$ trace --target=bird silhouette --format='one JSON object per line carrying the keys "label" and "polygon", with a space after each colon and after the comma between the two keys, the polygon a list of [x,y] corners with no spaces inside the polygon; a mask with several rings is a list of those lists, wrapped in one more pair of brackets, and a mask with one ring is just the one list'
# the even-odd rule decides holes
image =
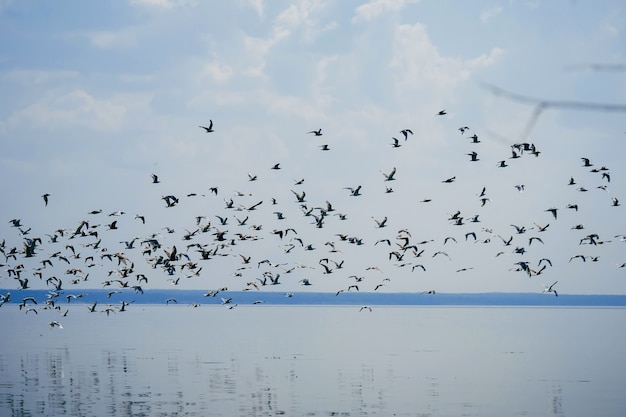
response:
{"label": "bird silhouette", "polygon": [[206,133],[209,133],[214,132],[213,127],[213,122],[211,119],[209,122],[209,126],[205,126],[201,125],[199,127],[205,130]]}

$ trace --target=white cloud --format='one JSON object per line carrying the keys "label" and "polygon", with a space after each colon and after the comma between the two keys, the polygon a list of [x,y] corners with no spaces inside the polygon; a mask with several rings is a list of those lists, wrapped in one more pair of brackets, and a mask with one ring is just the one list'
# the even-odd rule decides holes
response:
{"label": "white cloud", "polygon": [[248,0],[248,1],[250,5],[256,12],[258,16],[262,19],[264,16],[264,1],[262,0]]}
{"label": "white cloud", "polygon": [[371,1],[356,8],[355,15],[352,20],[353,22],[364,21],[369,21],[386,12],[393,12],[398,11],[403,8],[407,4],[416,3],[420,0],[371,0]]}
{"label": "white cloud", "polygon": [[296,4],[292,4],[280,13],[276,17],[272,26],[271,33],[268,37],[263,38],[259,37],[246,36],[244,40],[246,55],[251,62],[243,72],[246,76],[256,77],[261,76],[265,67],[267,55],[274,46],[280,42],[292,36],[295,31],[302,28],[309,29],[315,26],[315,23],[310,16],[324,6],[319,0],[303,0]]}
{"label": "white cloud", "polygon": [[234,71],[232,67],[228,65],[213,61],[206,64],[203,68],[201,74],[209,77],[216,82],[221,83],[228,81],[233,75]]}
{"label": "white cloud", "polygon": [[466,62],[470,68],[477,68],[490,66],[496,63],[499,58],[504,54],[504,50],[495,46],[488,54],[483,54]]}
{"label": "white cloud", "polygon": [[390,66],[395,72],[397,87],[402,90],[407,88],[420,89],[452,89],[460,82],[469,78],[472,70],[491,65],[504,51],[499,48],[494,48],[488,53],[472,59],[464,60],[460,58],[443,56],[432,42],[428,35],[426,26],[420,23],[412,25],[400,25],[396,28],[393,51],[393,56]]}
{"label": "white cloud", "polygon": [[130,0],[130,4],[134,6],[140,6],[156,8],[167,9],[172,9],[178,7],[182,7],[197,6],[197,0]]}
{"label": "white cloud", "polygon": [[137,27],[129,27],[115,31],[100,31],[87,33],[87,36],[92,44],[97,47],[103,49],[122,49],[136,47],[139,43],[141,35],[141,29]]}
{"label": "white cloud", "polygon": [[150,97],[144,96],[120,96],[109,99],[98,99],[84,90],[76,89],[61,95],[50,93],[34,103],[18,111],[9,117],[8,124],[15,125],[23,124],[37,127],[56,128],[74,127],[79,126],[101,131],[114,131],[119,129],[131,113],[144,110],[149,107]]}
{"label": "white cloud", "polygon": [[499,15],[503,11],[503,7],[501,6],[494,6],[482,11],[480,14],[480,19],[482,23],[486,23],[490,20]]}
{"label": "white cloud", "polygon": [[12,81],[30,85],[37,84],[45,84],[51,82],[56,82],[60,80],[64,80],[76,78],[80,75],[75,71],[62,71],[64,70],[56,71],[32,70],[13,70],[3,75],[3,78]]}

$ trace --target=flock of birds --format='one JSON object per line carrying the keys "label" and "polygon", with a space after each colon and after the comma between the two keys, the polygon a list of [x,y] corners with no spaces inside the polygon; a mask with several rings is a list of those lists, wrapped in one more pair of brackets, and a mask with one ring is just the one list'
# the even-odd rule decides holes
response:
{"label": "flock of birds", "polygon": [[[395,273],[388,272],[391,267],[414,273],[425,273],[429,268],[428,263],[451,258],[443,246],[465,243],[497,244],[499,250],[490,256],[514,256],[509,269],[531,278],[547,274],[554,262],[546,256],[532,262],[525,257],[532,247],[543,244],[550,224],[514,225],[506,232],[478,226],[485,224],[478,214],[467,215],[457,210],[438,220],[459,228],[460,234],[418,239],[409,224],[390,232],[390,218],[372,216],[372,229],[386,232],[372,240],[367,231],[361,236],[343,232],[342,225],[349,223],[353,213],[342,211],[341,202],[313,201],[307,193],[305,179],[294,180],[290,193],[294,199],[286,203],[277,198],[227,190],[217,186],[208,187],[206,194],[190,193],[183,196],[161,192],[164,181],[158,173],[146,173],[146,186],[157,187],[163,207],[171,211],[197,197],[212,199],[213,206],[211,214],[203,207],[193,219],[187,219],[183,234],[170,226],[154,227],[147,215],[97,209],[86,212],[84,218],[71,225],[42,233],[34,230],[21,218],[10,219],[9,224],[14,233],[0,238],[0,286],[15,289],[0,295],[0,306],[14,301],[27,314],[47,310],[69,314],[63,303],[79,303],[85,288],[103,287],[110,290],[107,295],[110,302],[101,307],[97,302],[86,305],[87,312],[120,313],[130,305],[128,294],[138,298],[153,283],[184,287],[189,280],[203,280],[209,283],[220,279],[215,271],[229,271],[229,276],[206,292],[205,297],[220,297],[222,303],[232,309],[238,303],[227,291],[261,291],[270,288],[275,291],[285,287],[292,291],[295,285],[311,287],[320,276],[338,276],[336,296],[345,292],[378,291],[392,285]],[[521,158],[539,158],[541,151],[532,143],[511,144],[510,153],[495,164],[494,169],[505,169]],[[599,190],[607,191],[612,179],[609,168],[595,165],[589,158],[581,157],[582,172],[591,172]],[[578,224],[571,228],[582,232],[579,244],[594,247],[612,242],[626,242],[626,235],[615,235],[608,240]],[[357,251],[360,246],[375,249],[379,257],[364,256],[370,264],[358,266],[353,257],[343,257],[344,252]],[[393,194],[398,168],[381,171],[385,194]],[[398,131],[401,137],[392,137],[391,149],[400,148],[412,140],[413,130],[405,128]],[[45,300],[19,296],[19,291],[32,288],[50,289]],[[460,126],[457,132],[476,148],[483,141],[466,126]],[[337,186],[344,190],[346,198],[362,198],[365,185]],[[578,211],[578,203],[571,203],[564,207],[546,207],[543,211],[556,222],[560,209]],[[573,254],[567,262],[597,262],[599,257],[585,254]],[[478,209],[492,203],[484,185],[477,195]],[[566,184],[581,193],[589,191],[572,176]],[[543,293],[557,295],[557,279],[544,285]],[[470,163],[482,163],[478,149],[466,153]],[[261,211],[274,217],[273,227],[261,224]],[[53,192],[41,195],[44,208],[54,204]],[[289,222],[295,212],[315,234],[303,231],[304,222]],[[621,207],[618,198],[612,195],[606,202],[609,207]],[[215,134],[213,120],[206,126],[198,126],[207,134]],[[325,137],[322,128],[305,133],[319,139]],[[249,172],[246,181],[252,184],[261,180],[259,175]],[[422,288],[415,292],[434,296],[436,289]],[[474,269],[472,265],[459,266],[454,272],[461,273]],[[441,184],[455,183],[457,176],[442,178]],[[283,170],[280,162],[266,167],[273,171]],[[332,151],[330,144],[318,144],[322,152]],[[50,328],[62,328],[60,321],[52,320]],[[518,193],[525,191],[525,184],[515,184]],[[424,198],[417,204],[430,204],[432,199]],[[445,117],[447,111],[441,110],[434,116]],[[133,231],[131,236],[123,234],[125,227]],[[167,298],[165,304],[176,303],[175,298]],[[370,306],[362,306],[359,311],[371,311]],[[286,297],[293,297],[295,292],[284,292]],[[261,294],[255,304],[263,302]]]}

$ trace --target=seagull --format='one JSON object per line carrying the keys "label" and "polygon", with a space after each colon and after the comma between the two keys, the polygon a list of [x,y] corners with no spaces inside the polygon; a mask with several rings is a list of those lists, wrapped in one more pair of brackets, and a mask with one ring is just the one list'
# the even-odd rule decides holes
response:
{"label": "seagull", "polygon": [[396,169],[394,166],[389,174],[388,174],[381,171],[385,178],[385,181],[390,181],[395,180],[394,176],[396,173]]}
{"label": "seagull", "polygon": [[402,146],[397,138],[393,137],[392,138],[393,142],[391,144],[392,147],[397,148],[401,146]]}
{"label": "seagull", "polygon": [[582,157],[581,159],[583,162],[583,167],[590,167],[594,165],[592,163],[591,165],[590,159],[585,157]]}
{"label": "seagull", "polygon": [[372,218],[376,223],[378,228],[382,228],[386,226],[387,219],[386,215],[382,220],[378,220],[373,217]]}
{"label": "seagull", "polygon": [[155,174],[151,174],[152,179],[152,183],[157,184],[155,183],[160,183],[160,181],[157,175]]}
{"label": "seagull", "polygon": [[511,226],[515,228],[517,233],[520,234],[522,234],[526,232],[526,230],[525,226],[519,226],[511,224]]}
{"label": "seagull", "polygon": [[306,193],[304,191],[301,193],[297,193],[296,191],[292,190],[290,191],[295,195],[297,202],[304,203],[305,201],[305,197]]}
{"label": "seagull", "polygon": [[466,154],[471,157],[471,161],[473,162],[475,161],[479,161],[479,160],[477,152],[473,151],[473,152]]}
{"label": "seagull", "polygon": [[51,329],[60,328],[58,329],[63,329],[63,327],[59,321],[52,321],[49,323],[50,329]]}
{"label": "seagull", "polygon": [[545,289],[544,287],[543,293],[554,293],[558,298],[558,294],[557,292],[553,287],[559,282],[557,281],[556,281],[551,285],[549,287],[544,285]]}
{"label": "seagull", "polygon": [[213,124],[212,120],[208,121],[210,122],[208,127],[200,125],[199,127],[203,129],[208,133],[214,132],[213,128]]}
{"label": "seagull", "polygon": [[351,196],[360,196],[361,185],[357,186],[359,187],[354,188],[348,187],[344,187],[344,189],[350,190]]}
{"label": "seagull", "polygon": [[553,214],[555,220],[556,218],[557,220],[557,213],[558,209],[553,207],[554,208],[550,208],[543,211],[550,212]]}
{"label": "seagull", "polygon": [[447,113],[445,109],[443,110],[441,110],[435,115],[439,116],[446,115]]}
{"label": "seagull", "polygon": [[359,311],[368,310],[370,312],[372,311],[371,307],[367,306],[362,306]]}
{"label": "seagull", "polygon": [[52,194],[46,193],[42,195],[43,201],[44,199],[45,206],[49,205],[48,204],[49,198],[51,195]]}
{"label": "seagull", "polygon": [[402,133],[404,135],[405,141],[408,139],[408,134],[414,135],[413,134],[412,130],[408,129],[404,129],[399,132]]}
{"label": "seagull", "polygon": [[321,128],[317,130],[313,130],[306,133],[311,133],[315,135],[316,136],[322,136],[322,130]]}

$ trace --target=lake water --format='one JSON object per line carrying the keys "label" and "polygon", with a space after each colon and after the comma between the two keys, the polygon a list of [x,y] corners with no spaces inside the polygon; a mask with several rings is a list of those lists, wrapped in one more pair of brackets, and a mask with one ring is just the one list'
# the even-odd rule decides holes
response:
{"label": "lake water", "polygon": [[[0,416],[499,416],[622,416],[626,411],[626,308],[377,306],[361,311],[359,306],[284,306],[250,305],[229,309],[225,306],[134,305],[125,312],[112,314],[89,313],[83,305],[71,305],[65,318],[55,311],[25,314],[14,306],[1,308],[2,334],[0,356]],[[48,322],[59,319],[64,328],[51,330]]]}

